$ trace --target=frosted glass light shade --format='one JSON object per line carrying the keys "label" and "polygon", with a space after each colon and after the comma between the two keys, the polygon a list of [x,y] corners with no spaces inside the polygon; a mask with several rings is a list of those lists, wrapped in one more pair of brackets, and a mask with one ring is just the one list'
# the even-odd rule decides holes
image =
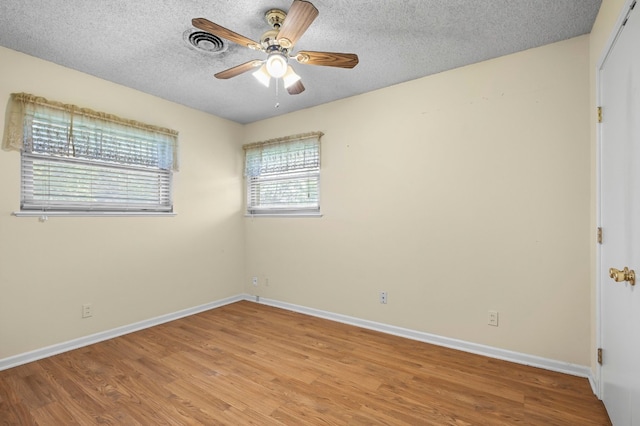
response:
{"label": "frosted glass light shade", "polygon": [[301,77],[295,73],[295,72],[291,66],[289,65],[286,72],[283,77],[284,87],[287,88],[294,84],[301,79]]}
{"label": "frosted glass light shade", "polygon": [[287,59],[283,54],[279,53],[271,53],[267,60],[266,65],[266,69],[269,75],[275,78],[280,78],[284,76],[287,70]]}
{"label": "frosted glass light shade", "polygon": [[252,73],[253,76],[262,84],[267,87],[269,87],[270,83],[271,77],[268,72],[265,64],[263,64],[258,70]]}

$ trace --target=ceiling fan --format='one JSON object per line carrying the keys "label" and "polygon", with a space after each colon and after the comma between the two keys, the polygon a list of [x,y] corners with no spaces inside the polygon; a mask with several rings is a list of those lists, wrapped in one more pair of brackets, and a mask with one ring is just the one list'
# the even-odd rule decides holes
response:
{"label": "ceiling fan", "polygon": [[267,54],[267,60],[253,60],[217,73],[215,77],[219,79],[228,79],[257,68],[253,75],[262,83],[268,87],[272,77],[277,79],[282,78],[288,93],[292,95],[301,93],[306,89],[289,63],[289,59],[294,59],[299,63],[304,64],[345,68],[353,68],[359,63],[358,55],[350,53],[320,52],[316,51],[302,51],[292,54],[293,47],[318,15],[318,11],[311,2],[300,0],[294,0],[288,14],[278,9],[272,9],[266,12],[265,18],[272,29],[265,32],[257,42],[203,18],[195,18],[191,21],[193,26],[209,33],[254,50],[263,52]]}

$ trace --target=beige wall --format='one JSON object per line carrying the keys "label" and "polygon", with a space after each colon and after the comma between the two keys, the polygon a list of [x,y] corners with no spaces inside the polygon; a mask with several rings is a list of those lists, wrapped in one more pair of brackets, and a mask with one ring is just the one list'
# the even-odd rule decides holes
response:
{"label": "beige wall", "polygon": [[[596,213],[597,209],[597,178],[596,171],[597,159],[596,155],[597,139],[596,133],[597,125],[596,110],[597,106],[596,95],[596,71],[613,31],[615,30],[615,25],[625,3],[625,0],[603,0],[600,10],[590,35],[590,56],[589,61],[590,83],[590,115],[591,159],[591,186],[592,190],[591,203],[591,241],[595,241],[596,237],[597,221]],[[591,267],[592,309],[591,367],[595,371],[596,361],[596,356],[595,352],[597,347],[596,322],[596,290],[596,245],[592,243],[591,255],[592,269]]]}
{"label": "beige wall", "polygon": [[[242,158],[236,142],[242,137],[242,126],[84,74],[0,47],[0,101],[4,104],[11,92],[27,92],[180,131],[181,171],[175,174],[174,201],[177,217],[145,218],[51,218],[43,224],[36,218],[15,218],[10,213],[19,209],[19,153],[0,151],[0,334],[0,359],[57,343],[239,294],[242,290],[243,266],[241,171]],[[82,303],[93,303],[94,317],[81,320]],[[4,128],[4,113],[0,119],[0,128]]]}
{"label": "beige wall", "polygon": [[[244,143],[316,130],[326,133],[322,140],[322,219],[246,218],[246,263],[245,288],[248,293],[323,310],[587,366],[591,341],[590,244],[589,236],[591,200],[589,126],[589,36],[584,36],[492,60],[246,126]],[[487,326],[489,309],[500,312],[500,327]],[[389,291],[388,305],[378,303],[378,291]],[[261,277],[256,289],[249,282],[252,275]]]}

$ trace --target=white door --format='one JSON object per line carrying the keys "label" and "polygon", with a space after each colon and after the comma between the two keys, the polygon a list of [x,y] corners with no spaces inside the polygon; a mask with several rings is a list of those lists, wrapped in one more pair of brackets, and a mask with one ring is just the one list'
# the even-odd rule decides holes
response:
{"label": "white door", "polygon": [[[601,190],[600,197],[600,224],[603,229],[603,241],[600,254],[600,313],[600,337],[603,350],[603,364],[601,370],[601,395],[614,426],[640,426],[640,12],[629,9],[629,15],[601,68],[600,79],[600,101],[603,111],[603,119],[600,129]],[[617,273],[609,268],[621,270],[626,267],[636,272],[638,281],[635,286],[630,283],[630,274]],[[615,282],[611,275],[621,281]]]}

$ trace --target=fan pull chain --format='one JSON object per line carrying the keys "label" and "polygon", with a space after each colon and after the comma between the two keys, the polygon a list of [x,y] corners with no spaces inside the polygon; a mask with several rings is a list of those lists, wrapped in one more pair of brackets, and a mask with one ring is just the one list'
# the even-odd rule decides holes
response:
{"label": "fan pull chain", "polygon": [[279,79],[275,79],[275,98],[276,102],[274,108],[279,108],[280,104],[278,100],[279,88]]}

